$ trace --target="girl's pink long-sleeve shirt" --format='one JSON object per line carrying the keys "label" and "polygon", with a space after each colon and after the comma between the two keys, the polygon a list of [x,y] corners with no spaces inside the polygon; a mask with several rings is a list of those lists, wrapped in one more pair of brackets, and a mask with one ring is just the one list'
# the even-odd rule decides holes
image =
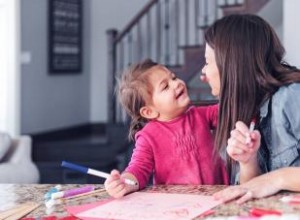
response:
{"label": "girl's pink long-sleeve shirt", "polygon": [[181,116],[171,121],[166,122],[162,122],[154,120],[147,123],[145,127],[135,135],[136,141],[135,148],[132,155],[131,161],[125,171],[133,174],[137,179],[139,183],[140,189],[144,188],[147,184],[152,173],[154,184],[192,184],[196,185],[201,184],[205,185],[222,184],[228,184],[228,176],[223,161],[218,157],[214,156],[214,151],[213,138],[211,130],[216,127],[218,114],[218,105],[213,106],[199,107],[191,107]]}

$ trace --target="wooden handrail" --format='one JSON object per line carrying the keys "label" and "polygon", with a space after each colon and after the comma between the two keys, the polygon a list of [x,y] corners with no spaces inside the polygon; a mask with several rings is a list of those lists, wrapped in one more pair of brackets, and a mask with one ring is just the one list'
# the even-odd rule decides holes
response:
{"label": "wooden handrail", "polygon": [[126,33],[130,31],[135,24],[139,22],[139,21],[144,15],[145,14],[150,10],[152,6],[156,4],[159,0],[153,0],[149,2],[129,23],[118,35],[115,40],[115,43],[119,42],[126,34]]}

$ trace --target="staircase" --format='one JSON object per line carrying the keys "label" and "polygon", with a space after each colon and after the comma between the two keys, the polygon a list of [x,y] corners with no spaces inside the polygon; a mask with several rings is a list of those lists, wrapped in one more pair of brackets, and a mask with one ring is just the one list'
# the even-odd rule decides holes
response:
{"label": "staircase", "polygon": [[117,102],[114,94],[114,90],[116,85],[116,78],[120,77],[123,70],[133,63],[149,58],[168,67],[186,82],[192,102],[199,104],[204,104],[217,101],[210,95],[210,88],[199,80],[199,74],[205,62],[204,56],[205,48],[203,36],[205,29],[217,19],[225,15],[237,13],[256,13],[270,0],[175,0],[149,0],[149,2],[128,24],[121,32],[113,29],[107,31],[108,45],[109,74],[108,72],[109,83],[108,100],[109,123],[122,123],[128,120],[125,114]]}

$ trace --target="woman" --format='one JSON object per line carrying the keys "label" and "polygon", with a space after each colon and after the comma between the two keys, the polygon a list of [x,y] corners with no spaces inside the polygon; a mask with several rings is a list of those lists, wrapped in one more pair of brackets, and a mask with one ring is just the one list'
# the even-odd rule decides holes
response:
{"label": "woman", "polygon": [[[219,97],[219,120],[216,135],[216,146],[220,154],[226,157],[228,168],[231,178],[231,183],[240,182],[241,185],[233,186],[215,194],[215,197],[226,201],[241,197],[237,202],[241,203],[253,198],[260,198],[274,194],[281,190],[300,191],[300,82],[300,70],[282,61],[285,51],[275,32],[269,24],[261,18],[255,15],[231,15],[216,21],[205,33],[206,47],[206,64],[203,69],[202,79],[208,82],[212,90],[212,94]],[[256,119],[256,127],[260,132],[256,131],[250,132],[247,126],[254,119]],[[230,157],[226,156],[226,150]]]}

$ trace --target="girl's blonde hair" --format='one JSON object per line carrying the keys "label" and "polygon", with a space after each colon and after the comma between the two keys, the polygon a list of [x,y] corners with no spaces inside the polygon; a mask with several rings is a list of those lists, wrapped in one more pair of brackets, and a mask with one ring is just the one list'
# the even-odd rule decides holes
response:
{"label": "girl's blonde hair", "polygon": [[159,64],[154,62],[150,59],[147,59],[139,63],[131,66],[123,73],[118,82],[118,97],[121,104],[127,113],[131,118],[129,133],[129,139],[133,140],[136,133],[141,130],[147,121],[147,119],[143,118],[140,114],[140,110],[144,105],[151,100],[152,93],[152,89],[151,85],[148,80],[148,70],[153,67]]}

